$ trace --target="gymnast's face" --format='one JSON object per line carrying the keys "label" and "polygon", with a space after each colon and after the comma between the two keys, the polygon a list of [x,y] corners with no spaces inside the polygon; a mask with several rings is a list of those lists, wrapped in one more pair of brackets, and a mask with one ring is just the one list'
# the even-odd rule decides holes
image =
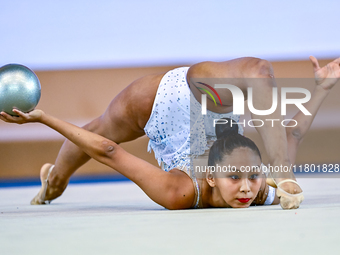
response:
{"label": "gymnast's face", "polygon": [[[224,157],[223,161],[218,164],[221,166],[230,166],[230,170],[219,173],[215,172],[212,179],[208,182],[216,191],[216,198],[224,205],[222,206],[237,208],[244,208],[249,207],[256,197],[260,188],[262,180],[262,176],[260,168],[261,164],[261,159],[254,151],[248,148],[242,147],[234,150],[231,154]],[[252,168],[253,166],[257,166],[257,168]]]}

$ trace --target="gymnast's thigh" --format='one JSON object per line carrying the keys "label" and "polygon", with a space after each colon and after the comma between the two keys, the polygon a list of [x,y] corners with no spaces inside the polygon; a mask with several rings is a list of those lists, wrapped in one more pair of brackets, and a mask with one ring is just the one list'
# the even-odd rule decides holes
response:
{"label": "gymnast's thigh", "polygon": [[[257,78],[261,72],[268,72],[268,74],[272,74],[272,68],[269,62],[257,58],[247,57],[245,58],[240,58],[222,62],[217,62],[207,61],[192,65],[188,71],[187,78],[190,88],[196,99],[200,102],[202,93],[199,89],[202,83],[206,84],[211,87],[214,87],[217,82],[219,83],[232,84],[236,86],[242,90],[245,95],[249,84],[249,78]],[[233,95],[228,89],[215,89],[221,99],[222,107],[217,100],[217,107],[215,107],[212,101],[207,105],[209,110],[220,113],[223,112],[228,112],[232,111]]]}
{"label": "gymnast's thigh", "polygon": [[119,143],[130,141],[142,136],[145,134],[144,127],[150,116],[154,100],[158,87],[160,81],[164,74],[157,74],[155,75],[149,75],[138,79],[132,83],[117,95],[111,102],[102,116],[98,117],[98,127],[99,133],[107,138]]}

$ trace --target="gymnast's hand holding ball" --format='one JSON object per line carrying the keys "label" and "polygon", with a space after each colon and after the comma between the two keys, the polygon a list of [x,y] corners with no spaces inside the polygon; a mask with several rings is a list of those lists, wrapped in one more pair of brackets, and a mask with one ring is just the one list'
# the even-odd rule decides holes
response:
{"label": "gymnast's hand holding ball", "polygon": [[17,109],[13,109],[12,111],[18,116],[12,116],[8,114],[5,112],[1,112],[0,117],[0,119],[6,122],[10,123],[23,124],[31,122],[41,122],[44,112],[41,110],[37,109],[32,111],[28,113],[21,112],[21,111]]}
{"label": "gymnast's hand holding ball", "polygon": [[0,110],[1,114],[0,117],[3,121],[13,123],[21,124],[29,122],[39,122],[43,113],[41,110],[33,110],[39,102],[41,94],[41,87],[39,79],[33,71],[23,65],[15,64],[9,64],[0,68]]}

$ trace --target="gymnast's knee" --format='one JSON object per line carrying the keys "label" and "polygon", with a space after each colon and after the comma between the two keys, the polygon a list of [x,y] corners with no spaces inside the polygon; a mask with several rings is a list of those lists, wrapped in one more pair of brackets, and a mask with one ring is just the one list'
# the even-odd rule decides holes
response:
{"label": "gymnast's knee", "polygon": [[262,59],[256,58],[252,58],[249,60],[250,72],[250,78],[274,78],[274,73],[272,65],[269,61]]}

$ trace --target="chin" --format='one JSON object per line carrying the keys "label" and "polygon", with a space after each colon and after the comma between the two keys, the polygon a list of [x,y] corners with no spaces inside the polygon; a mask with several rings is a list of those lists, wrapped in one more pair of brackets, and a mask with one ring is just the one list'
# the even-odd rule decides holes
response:
{"label": "chin", "polygon": [[234,208],[246,208],[250,207],[253,202],[253,200],[251,200],[246,203],[241,203],[237,201],[235,201],[231,207]]}
{"label": "chin", "polygon": [[251,203],[249,204],[241,205],[237,205],[231,207],[233,208],[246,208],[250,207]]}

